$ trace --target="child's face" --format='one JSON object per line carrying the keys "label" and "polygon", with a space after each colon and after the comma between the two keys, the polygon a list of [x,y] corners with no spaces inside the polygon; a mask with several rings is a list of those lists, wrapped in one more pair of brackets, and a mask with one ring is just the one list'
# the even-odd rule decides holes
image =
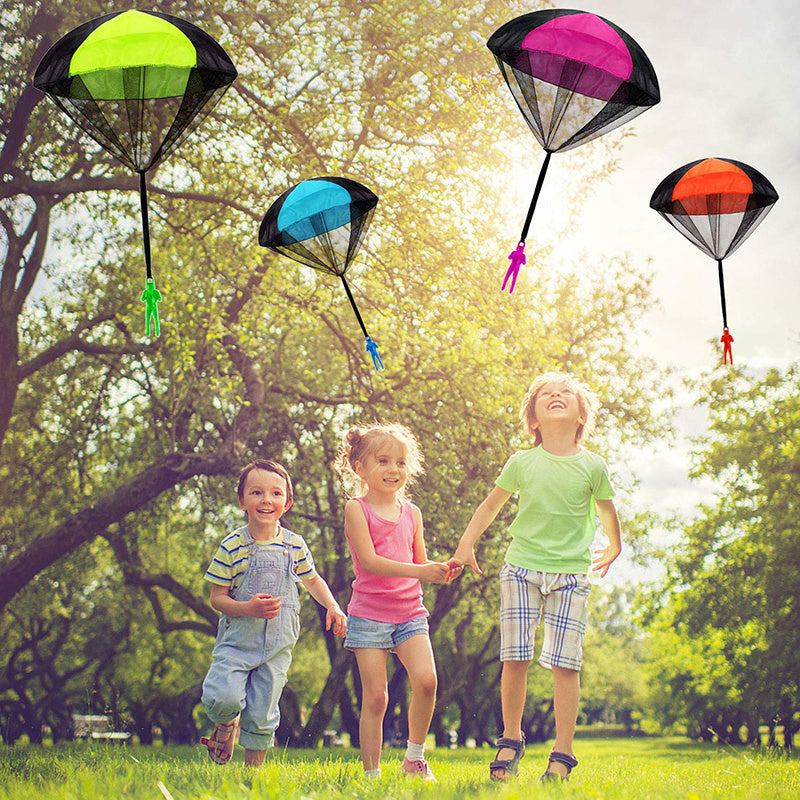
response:
{"label": "child's face", "polygon": [[557,382],[549,382],[540,389],[536,396],[534,406],[534,412],[536,419],[536,427],[539,428],[551,422],[574,422],[576,428],[586,422],[581,412],[580,403],[577,393],[565,383]]}
{"label": "child's face", "polygon": [[287,494],[287,487],[285,479],[276,473],[261,469],[253,469],[246,475],[240,506],[246,513],[249,521],[262,524],[277,523],[283,513],[288,510],[292,503]]}
{"label": "child's face", "polygon": [[384,493],[397,493],[404,487],[408,480],[408,467],[406,461],[407,455],[405,447],[398,441],[392,438],[386,438],[380,442],[376,448],[366,456],[365,463],[356,462],[356,471],[360,478],[365,481],[370,489]]}

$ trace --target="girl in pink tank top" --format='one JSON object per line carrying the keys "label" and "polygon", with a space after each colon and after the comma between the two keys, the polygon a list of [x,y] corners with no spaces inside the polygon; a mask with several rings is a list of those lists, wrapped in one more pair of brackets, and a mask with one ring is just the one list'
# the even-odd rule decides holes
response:
{"label": "girl in pink tank top", "polygon": [[408,714],[409,739],[402,768],[405,773],[436,781],[424,757],[424,744],[432,718],[436,696],[437,680],[420,580],[441,584],[460,568],[453,564],[428,561],[423,535],[423,522],[420,510],[405,498],[405,487],[422,470],[420,449],[412,433],[402,425],[379,424],[350,428],[339,450],[335,466],[342,476],[355,480],[359,495],[350,499],[345,506],[345,531],[355,570],[345,646],[355,652],[362,684],[362,703],[359,728],[362,760],[367,776],[380,776],[383,719],[387,708],[388,688],[386,661],[388,652],[395,652],[407,671],[412,691]]}

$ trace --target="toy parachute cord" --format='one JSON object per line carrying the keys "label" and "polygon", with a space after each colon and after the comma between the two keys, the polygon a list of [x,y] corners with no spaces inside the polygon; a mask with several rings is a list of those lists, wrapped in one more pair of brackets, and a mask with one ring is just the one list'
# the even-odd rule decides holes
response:
{"label": "toy parachute cord", "polygon": [[717,258],[721,302],[723,321],[723,333],[720,340],[723,344],[723,355],[725,364],[733,364],[732,348],[731,346],[734,340],[728,329],[726,304],[722,260]]}
{"label": "toy parachute cord", "polygon": [[147,199],[146,176],[145,171],[140,171],[140,198],[143,232],[146,273],[146,286],[141,298],[145,305],[145,335],[149,337],[151,328],[151,319],[153,322],[154,334],[157,338],[160,334],[160,329],[157,303],[163,298],[155,286],[154,280],[152,276],[148,204]]}
{"label": "toy parachute cord", "polygon": [[380,357],[376,343],[371,338],[368,333],[345,277],[342,273],[340,277],[344,286],[348,299],[355,314],[358,322],[364,334],[366,343],[366,351],[371,357],[374,368],[378,371],[385,368]]}
{"label": "toy parachute cord", "polygon": [[501,291],[505,290],[507,283],[511,277],[511,283],[509,287],[509,293],[513,293],[520,267],[526,263],[525,248],[525,243],[533,215],[549,164],[551,152],[547,151],[538,177],[533,196],[521,233],[519,242],[516,249],[509,254],[510,264],[501,287]]}

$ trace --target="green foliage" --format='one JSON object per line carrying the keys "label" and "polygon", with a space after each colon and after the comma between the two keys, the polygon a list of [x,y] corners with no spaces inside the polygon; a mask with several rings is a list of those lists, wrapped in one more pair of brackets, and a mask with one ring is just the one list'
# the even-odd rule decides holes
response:
{"label": "green foliage", "polygon": [[783,725],[786,747],[797,729],[800,637],[795,621],[800,605],[800,561],[796,544],[797,477],[800,472],[800,371],[794,365],[783,372],[771,371],[763,377],[752,377],[740,372],[709,375],[707,399],[711,425],[697,456],[696,476],[709,476],[720,483],[719,502],[702,509],[702,516],[685,527],[682,543],[670,563],[667,584],[650,603],[653,613],[650,623],[656,705],[664,721],[684,723],[698,735],[713,735],[737,741],[745,724],[750,738],[758,738],[758,724]]}
{"label": "green foliage", "polygon": [[581,672],[581,700],[579,719],[587,724],[621,724],[628,730],[638,729],[642,721],[646,704],[645,644],[643,630],[636,624],[633,609],[636,591],[616,586],[606,587],[601,584],[593,587],[590,597],[589,618],[584,646],[584,660]]}

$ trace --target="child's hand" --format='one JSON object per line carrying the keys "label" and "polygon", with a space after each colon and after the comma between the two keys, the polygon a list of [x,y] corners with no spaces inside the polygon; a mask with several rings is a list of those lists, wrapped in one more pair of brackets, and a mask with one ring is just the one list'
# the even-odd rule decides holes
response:
{"label": "child's hand", "polygon": [[435,584],[441,584],[446,581],[449,570],[448,564],[443,562],[429,562],[421,565],[420,579]]}
{"label": "child's hand", "polygon": [[445,582],[449,582],[451,580],[460,576],[463,570],[463,564],[451,558],[447,563],[448,567],[448,571]]}
{"label": "child's hand", "polygon": [[600,577],[605,577],[611,564],[618,557],[622,549],[611,544],[604,549],[595,551],[592,566],[592,571],[600,571]]}
{"label": "child's hand", "polygon": [[462,549],[460,546],[448,562],[452,567],[459,566],[470,566],[477,575],[482,576],[483,573],[478,564],[475,554],[474,548]]}
{"label": "child's hand", "polygon": [[327,609],[326,620],[326,630],[330,630],[333,625],[333,634],[344,637],[346,633],[346,622],[347,618],[338,605]]}
{"label": "child's hand", "polygon": [[258,593],[249,601],[247,601],[250,611],[249,616],[265,619],[274,619],[278,614],[281,606],[281,602],[280,598],[274,598],[268,594]]}

